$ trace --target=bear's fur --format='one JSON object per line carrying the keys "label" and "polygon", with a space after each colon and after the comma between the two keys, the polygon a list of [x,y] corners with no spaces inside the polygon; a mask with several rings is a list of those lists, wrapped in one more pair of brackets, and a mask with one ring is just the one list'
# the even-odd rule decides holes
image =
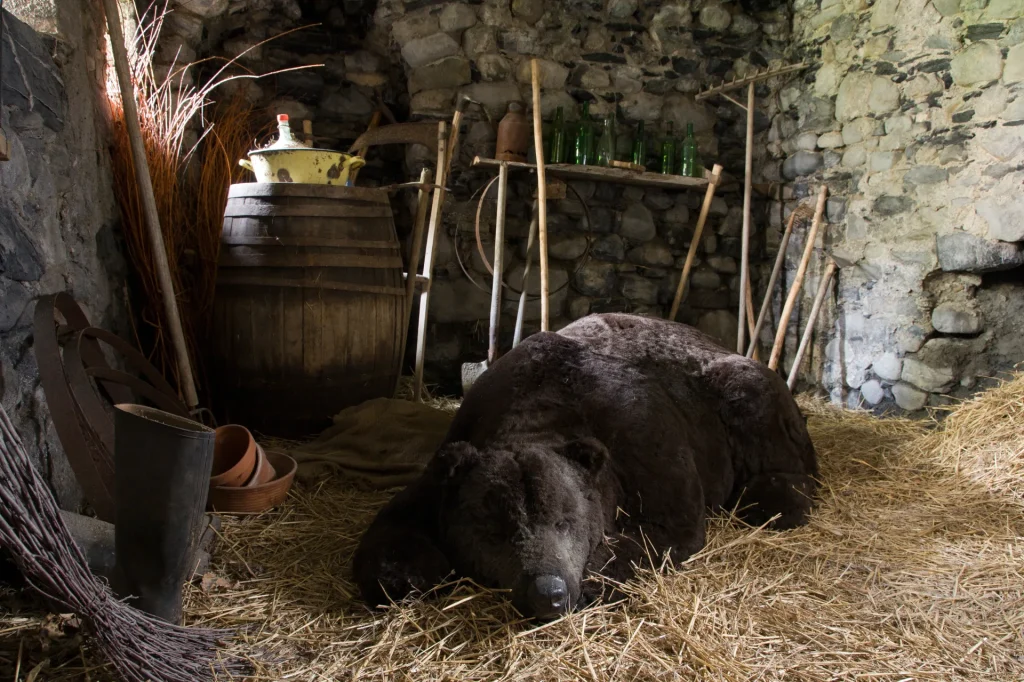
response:
{"label": "bear's fur", "polygon": [[363,537],[354,559],[354,573],[365,601],[376,605],[436,586],[452,572],[509,592],[523,614],[548,618],[598,596],[585,578],[592,571],[621,582],[633,576],[633,565],[668,551],[677,562],[703,548],[707,512],[737,506],[741,517],[758,526],[778,514],[773,526],[780,530],[804,523],[817,485],[817,458],[802,415],[783,379],[762,364],[725,349],[704,334],[685,324],[623,314],[587,316],[556,333],[535,333],[491,366],[468,391],[444,441],[420,479],[396,495],[381,511]]}

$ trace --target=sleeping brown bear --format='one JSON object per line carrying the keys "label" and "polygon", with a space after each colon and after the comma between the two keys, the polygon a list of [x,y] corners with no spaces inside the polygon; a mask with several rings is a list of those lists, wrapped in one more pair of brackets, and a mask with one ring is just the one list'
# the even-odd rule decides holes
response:
{"label": "sleeping brown bear", "polygon": [[678,562],[703,548],[707,511],[734,507],[745,521],[759,525],[778,515],[771,526],[780,530],[804,523],[811,507],[818,472],[816,454],[802,416],[783,379],[763,365],[720,347],[708,336],[685,324],[623,314],[589,315],[558,332],[531,335],[482,374],[465,397],[444,441],[418,480],[399,493],[381,511],[362,538],[354,558],[354,573],[364,599],[375,606],[435,587],[452,573],[510,593],[515,606],[525,615],[547,620],[598,597],[599,581],[584,580],[592,572],[623,583],[633,575],[633,565],[668,552]]}

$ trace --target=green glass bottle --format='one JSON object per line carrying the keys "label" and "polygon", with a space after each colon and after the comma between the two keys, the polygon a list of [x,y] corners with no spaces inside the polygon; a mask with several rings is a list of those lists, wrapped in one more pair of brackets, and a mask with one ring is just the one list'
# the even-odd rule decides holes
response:
{"label": "green glass bottle", "polygon": [[616,148],[616,139],[614,123],[614,116],[609,115],[604,118],[603,123],[602,135],[597,146],[597,161],[598,165],[608,167],[615,158]]}
{"label": "green glass bottle", "polygon": [[697,158],[697,144],[694,135],[692,122],[687,123],[687,132],[681,147],[679,174],[684,176],[695,177]]}
{"label": "green glass bottle", "polygon": [[575,137],[574,146],[574,159],[576,164],[581,165],[586,165],[593,160],[591,155],[593,140],[593,136],[592,123],[590,119],[589,108],[589,102],[584,102],[580,119]]}
{"label": "green glass bottle", "polygon": [[566,150],[565,139],[565,129],[563,107],[558,107],[556,110],[552,127],[551,136],[550,151],[548,157],[548,162],[553,163],[564,163]]}
{"label": "green glass bottle", "polygon": [[668,134],[662,143],[661,156],[661,174],[673,174],[675,171],[676,144],[673,135],[673,121],[668,121]]}
{"label": "green glass bottle", "polygon": [[632,146],[632,163],[639,165],[646,165],[646,142],[644,130],[644,121],[640,120],[638,123]]}

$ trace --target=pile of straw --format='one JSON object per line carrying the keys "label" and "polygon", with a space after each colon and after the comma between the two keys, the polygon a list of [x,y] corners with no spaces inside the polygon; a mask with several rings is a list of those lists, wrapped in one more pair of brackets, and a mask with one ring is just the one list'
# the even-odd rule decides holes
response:
{"label": "pile of straw", "polygon": [[523,622],[500,596],[464,584],[442,599],[410,602],[372,615],[356,601],[348,563],[359,536],[387,495],[357,492],[335,482],[297,491],[283,510],[226,523],[225,540],[211,574],[188,595],[191,621],[206,626],[251,626],[241,637],[240,653],[264,659],[258,665],[266,679],[465,680],[485,679],[546,680],[676,679],[727,680],[1021,680],[1024,676],[1024,517],[1020,503],[1024,480],[1024,431],[1020,427],[1024,400],[1024,375],[957,408],[942,424],[878,418],[809,401],[803,403],[822,462],[824,487],[810,525],[784,534],[749,528],[725,518],[712,520],[707,549],[682,565],[644,573],[628,585],[629,603],[590,609],[542,627]]}
{"label": "pile of straw", "polygon": [[406,602],[385,612],[369,613],[356,599],[348,565],[357,539],[388,494],[358,492],[337,482],[295,489],[287,505],[264,515],[226,519],[224,537],[210,572],[188,592],[188,619],[198,626],[240,628],[234,650],[257,663],[257,679],[274,680],[751,680],[964,680],[993,682],[1024,679],[1024,512],[1021,502],[1024,430],[1020,430],[1024,375],[955,409],[941,424],[875,417],[802,401],[822,462],[824,484],[820,503],[807,527],[781,533],[747,528],[725,518],[712,520],[707,549],[682,565],[643,573],[628,585],[629,603],[589,609],[545,626],[522,622],[501,596],[464,584],[442,599]]}

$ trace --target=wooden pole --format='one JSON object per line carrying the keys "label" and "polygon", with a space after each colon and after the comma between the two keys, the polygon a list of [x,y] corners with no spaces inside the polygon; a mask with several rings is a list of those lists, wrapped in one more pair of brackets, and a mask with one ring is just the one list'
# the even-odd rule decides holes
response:
{"label": "wooden pole", "polygon": [[781,270],[797,213],[795,210],[790,216],[780,244],[776,260],[767,287],[764,299],[755,325],[751,335],[751,343],[746,352],[746,357],[752,357],[756,347],[756,341],[767,315],[770,305],[773,290]]}
{"label": "wooden pole", "polygon": [[786,331],[796,300],[799,295],[811,255],[813,251],[821,218],[824,211],[828,191],[826,185],[822,185],[819,195],[812,226],[808,233],[804,252],[780,318],[768,366],[772,370],[776,369],[784,344]]}
{"label": "wooden pole", "polygon": [[[413,238],[409,258],[408,270],[406,274],[405,289],[405,303],[403,319],[403,332],[401,338],[401,348],[399,356],[400,368],[404,363],[409,328],[411,324],[411,313],[422,246],[430,194],[426,187],[432,180],[432,173],[429,169],[425,168],[421,171],[420,182],[424,186],[419,189],[417,207],[413,228]],[[396,396],[401,384],[402,374],[400,369],[395,389]]]}
{"label": "wooden pole", "polygon": [[746,145],[744,191],[743,220],[742,231],[739,299],[737,342],[737,353],[743,353],[745,349],[745,333],[747,329],[745,310],[747,302],[749,282],[749,248],[751,213],[752,179],[752,164],[754,121],[755,86],[752,81],[748,86],[746,130]]}
{"label": "wooden pole", "polygon": [[795,387],[800,365],[810,341],[814,327],[827,291],[837,267],[835,261],[831,259],[819,286],[809,317],[806,328],[796,353],[787,383],[791,391]]}
{"label": "wooden pole", "polygon": [[432,284],[432,276],[445,192],[446,176],[445,171],[447,146],[446,141],[446,123],[442,120],[438,125],[438,148],[436,185],[434,192],[423,264],[424,290],[420,293],[419,314],[417,333],[417,343],[414,376],[414,402],[422,401],[424,363],[430,291]]}
{"label": "wooden pole", "polygon": [[512,345],[514,349],[521,342],[525,315],[525,310],[527,298],[527,285],[531,262],[530,256],[536,236],[538,228],[538,203],[535,199],[533,203],[531,220],[528,237],[526,256],[522,280],[520,297]]}
{"label": "wooden pole", "polygon": [[546,192],[546,179],[543,146],[539,64],[536,59],[531,59],[534,135],[538,188],[537,195],[538,211],[539,245],[539,256],[541,280],[541,331],[548,331],[550,327],[549,292],[548,247]]}
{"label": "wooden pole", "polygon": [[199,406],[191,364],[184,335],[168,260],[138,116],[135,90],[132,82],[117,0],[103,0],[123,109],[126,128],[130,141],[137,182],[139,186],[149,239],[152,250],[178,370],[180,385],[187,406],[192,410]]}
{"label": "wooden pole", "polygon": [[500,319],[502,298],[503,276],[505,216],[508,175],[508,163],[503,161],[499,169],[499,178],[496,221],[494,239],[493,268],[489,333],[488,366],[494,363],[498,356],[498,337],[500,330]]}
{"label": "wooden pole", "polygon": [[716,163],[713,167],[693,237],[692,237],[688,253],[673,302],[670,309],[668,319],[674,321],[676,317],[683,298],[684,293],[693,264],[701,237],[717,186],[720,181],[723,167]]}

